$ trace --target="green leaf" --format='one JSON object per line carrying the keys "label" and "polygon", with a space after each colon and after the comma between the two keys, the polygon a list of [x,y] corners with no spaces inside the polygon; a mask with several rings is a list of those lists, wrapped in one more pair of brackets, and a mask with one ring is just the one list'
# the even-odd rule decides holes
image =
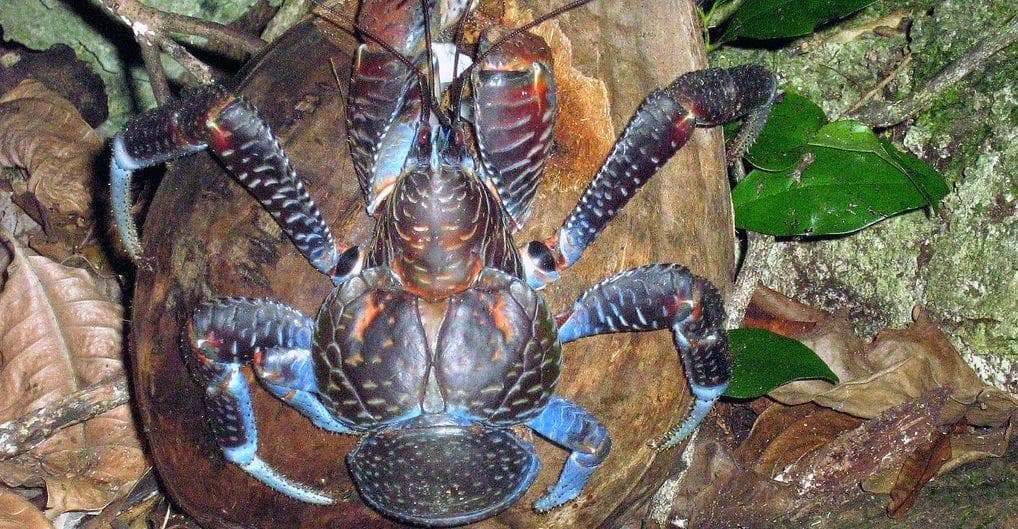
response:
{"label": "green leaf", "polygon": [[774,110],[782,110],[768,121],[747,158],[756,168],[733,191],[737,227],[777,236],[812,236],[850,233],[907,210],[936,205],[949,191],[943,179],[925,163],[910,154],[900,152],[891,143],[877,137],[869,127],[859,121],[847,120],[817,126],[825,119],[821,110],[800,96],[792,94],[790,105],[779,104]]}
{"label": "green leaf", "polygon": [[789,382],[805,379],[822,379],[837,384],[839,379],[813,351],[798,341],[761,329],[746,328],[729,331],[729,337],[733,361],[732,380],[724,395],[728,397],[744,399],[757,398]]}
{"label": "green leaf", "polygon": [[828,121],[822,109],[810,100],[787,89],[781,101],[774,106],[763,129],[756,141],[747,153],[746,159],[756,167],[771,171],[791,170],[798,164],[805,152],[805,144]]}
{"label": "green leaf", "polygon": [[742,37],[754,39],[766,39],[785,38],[809,34],[822,24],[841,18],[873,3],[876,0],[747,0],[731,18],[724,32],[718,41],[723,42]]}

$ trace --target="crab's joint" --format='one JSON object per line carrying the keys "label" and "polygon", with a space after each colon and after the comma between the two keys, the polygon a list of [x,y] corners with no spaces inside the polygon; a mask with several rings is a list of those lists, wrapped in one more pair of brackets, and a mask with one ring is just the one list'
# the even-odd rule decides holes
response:
{"label": "crab's joint", "polygon": [[268,126],[251,104],[218,85],[207,85],[191,90],[180,100],[138,115],[113,140],[110,166],[112,203],[116,224],[125,248],[135,262],[141,261],[143,249],[131,212],[131,177],[135,170],[156,165],[209,148],[225,168],[269,213],[298,249],[317,270],[325,272],[335,267],[338,254],[332,234],[295,170]]}
{"label": "crab's joint", "polygon": [[532,288],[539,290],[559,278],[559,260],[547,244],[537,241],[532,241],[522,248],[520,252],[528,284]]}
{"label": "crab's joint", "polygon": [[333,269],[328,272],[335,286],[338,286],[360,273],[363,268],[364,258],[364,254],[358,246],[354,246],[347,249],[340,254]]}

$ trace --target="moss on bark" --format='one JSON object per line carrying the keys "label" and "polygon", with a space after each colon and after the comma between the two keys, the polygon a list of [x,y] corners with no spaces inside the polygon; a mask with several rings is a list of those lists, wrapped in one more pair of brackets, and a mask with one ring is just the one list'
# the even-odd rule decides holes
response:
{"label": "moss on bark", "polygon": [[[797,299],[830,310],[849,309],[862,333],[873,334],[888,325],[901,326],[909,322],[913,305],[923,304],[937,316],[959,350],[986,381],[1015,392],[1018,388],[1018,225],[1015,175],[1018,171],[1018,112],[1014,82],[1018,77],[1018,47],[1014,46],[995,55],[984,67],[938,97],[934,104],[914,119],[885,131],[889,138],[927,161],[946,178],[954,190],[932,216],[919,211],[903,215],[851,236],[801,243],[789,243],[773,255],[762,281]],[[775,69],[787,84],[820,104],[832,119],[837,118],[887,76],[894,76],[877,97],[892,100],[903,99],[1016,13],[1013,2],[1007,0],[971,1],[889,0],[877,4],[832,27],[775,51],[722,46],[712,58],[716,66],[758,61]],[[852,36],[852,31],[885,17],[890,23],[897,19],[900,14],[914,21],[910,31],[882,37],[870,32]],[[905,56],[911,56],[911,62],[898,68]]]}

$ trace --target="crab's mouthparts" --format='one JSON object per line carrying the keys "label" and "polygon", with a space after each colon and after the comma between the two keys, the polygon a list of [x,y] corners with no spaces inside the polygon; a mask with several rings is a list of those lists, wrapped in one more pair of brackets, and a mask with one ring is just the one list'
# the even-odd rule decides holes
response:
{"label": "crab's mouthparts", "polygon": [[386,515],[404,522],[430,526],[451,526],[469,523],[489,517],[511,505],[523,495],[536,478],[540,465],[533,446],[507,430],[470,426],[445,425],[397,430],[387,430],[367,437],[349,454],[348,463],[361,495],[369,505]]}

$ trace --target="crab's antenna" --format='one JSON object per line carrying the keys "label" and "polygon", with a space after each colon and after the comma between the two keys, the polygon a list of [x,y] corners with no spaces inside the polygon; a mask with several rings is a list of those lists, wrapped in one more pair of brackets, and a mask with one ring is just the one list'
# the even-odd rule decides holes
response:
{"label": "crab's antenna", "polygon": [[[458,107],[461,96],[464,79],[468,77],[474,68],[479,64],[491,53],[507,42],[526,31],[535,27],[546,21],[591,2],[593,0],[576,0],[545,14],[520,27],[513,30],[499,39],[486,50],[474,58],[473,63],[454,79],[452,87],[454,90],[453,125],[457,124],[459,117]],[[466,11],[463,16],[466,17]]]}
{"label": "crab's antenna", "polygon": [[[321,0],[311,0],[314,4],[328,12],[330,16],[322,18],[344,31],[353,35],[357,33],[377,44],[407,67],[414,74],[422,88],[420,97],[425,111],[421,116],[421,122],[426,125],[427,118],[430,114],[434,113],[444,126],[451,126],[448,118],[439,112],[432,112],[439,107],[430,89],[425,90],[428,80],[423,72],[409,59],[404,56],[390,44],[378,36],[362,27]],[[331,18],[331,15],[351,25],[353,29],[349,29]],[[429,23],[426,19],[424,27],[428,27]]]}
{"label": "crab's antenna", "polygon": [[[464,38],[466,21],[469,16],[472,2],[468,2],[456,24],[453,38],[454,48],[453,69],[454,81],[457,76],[458,69],[459,55],[458,51]],[[458,105],[460,97],[458,92],[455,92],[454,102]],[[453,107],[453,113],[458,112],[457,107]]]}
{"label": "crab's antenna", "polygon": [[[429,0],[421,0],[421,6],[424,20],[425,46],[428,63],[428,70],[430,79],[429,92],[436,86],[435,77],[435,64],[432,46],[431,25],[431,21],[429,7]],[[432,97],[437,97],[434,93]]]}

